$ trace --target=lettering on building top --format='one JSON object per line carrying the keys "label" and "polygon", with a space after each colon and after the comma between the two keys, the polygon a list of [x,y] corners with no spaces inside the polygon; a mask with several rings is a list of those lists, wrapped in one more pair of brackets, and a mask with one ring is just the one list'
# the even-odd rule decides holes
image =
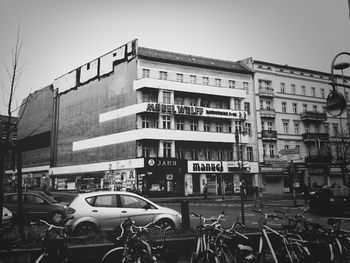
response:
{"label": "lettering on building top", "polygon": [[215,109],[202,107],[192,106],[178,105],[170,104],[152,103],[148,103],[145,111],[152,112],[163,113],[168,114],[172,114],[193,115],[202,116],[227,118],[242,119],[246,119],[248,114],[244,111],[240,111],[228,109]]}
{"label": "lettering on building top", "polygon": [[224,172],[224,173],[228,172],[228,163],[226,162],[220,162],[210,161],[206,162],[196,161],[188,161],[188,172],[195,173],[219,173]]}

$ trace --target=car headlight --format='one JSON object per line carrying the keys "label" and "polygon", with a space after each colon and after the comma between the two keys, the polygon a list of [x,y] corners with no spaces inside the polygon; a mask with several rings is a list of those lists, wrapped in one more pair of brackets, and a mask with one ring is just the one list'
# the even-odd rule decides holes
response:
{"label": "car headlight", "polygon": [[336,200],[334,198],[330,198],[330,202],[334,202]]}

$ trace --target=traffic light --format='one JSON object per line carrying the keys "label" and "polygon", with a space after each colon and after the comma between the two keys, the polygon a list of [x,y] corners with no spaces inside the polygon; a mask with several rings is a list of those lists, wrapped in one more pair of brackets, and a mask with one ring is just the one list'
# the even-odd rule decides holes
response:
{"label": "traffic light", "polygon": [[346,102],[344,97],[341,93],[334,89],[330,92],[330,93],[327,98],[326,107],[326,109],[329,114],[333,116],[339,116],[342,114],[346,107]]}

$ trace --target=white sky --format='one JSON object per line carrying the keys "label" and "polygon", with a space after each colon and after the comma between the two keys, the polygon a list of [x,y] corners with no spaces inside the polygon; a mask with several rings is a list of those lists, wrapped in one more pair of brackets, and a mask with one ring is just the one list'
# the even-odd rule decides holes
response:
{"label": "white sky", "polygon": [[[165,0],[12,0],[0,0],[0,82],[1,86],[0,101],[0,114],[8,114],[4,102],[8,103],[9,80],[3,65],[11,66],[11,51],[15,45],[17,26],[21,24],[21,40],[23,44],[21,58],[22,74],[15,95],[14,109],[31,92],[51,84],[56,78],[126,43],[134,38],[138,38],[140,46],[194,55],[235,61],[248,57],[269,62],[329,72],[332,60],[339,52],[350,51],[350,25],[348,0]],[[345,56],[342,60],[350,59]]]}

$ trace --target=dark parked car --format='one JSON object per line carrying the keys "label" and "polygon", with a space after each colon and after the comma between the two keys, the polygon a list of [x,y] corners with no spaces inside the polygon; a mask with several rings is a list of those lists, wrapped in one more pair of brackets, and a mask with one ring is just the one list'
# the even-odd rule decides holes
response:
{"label": "dark parked car", "polygon": [[343,213],[350,212],[350,190],[348,187],[335,184],[331,186],[325,186],[319,190],[315,192],[310,193],[310,211],[314,212],[318,212],[329,215],[334,215]]}
{"label": "dark parked car", "polygon": [[[66,217],[66,205],[58,202],[54,199],[46,195],[41,194],[33,192],[23,192],[23,198],[22,196],[23,205],[23,209],[26,220],[33,220],[44,219],[56,224],[60,224],[62,220]],[[4,204],[13,214],[15,222],[18,220],[18,193],[6,193],[4,197]]]}

